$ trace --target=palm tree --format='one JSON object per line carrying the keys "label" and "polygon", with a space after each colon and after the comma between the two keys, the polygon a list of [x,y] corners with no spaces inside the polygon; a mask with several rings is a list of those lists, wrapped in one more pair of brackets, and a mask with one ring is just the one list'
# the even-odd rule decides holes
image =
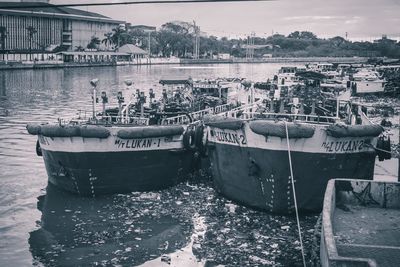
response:
{"label": "palm tree", "polygon": [[31,54],[32,48],[32,43],[33,35],[37,33],[37,32],[36,28],[32,26],[28,26],[29,27],[26,27],[27,32],[28,30],[29,46],[30,61],[32,61],[32,52]]}
{"label": "palm tree", "polygon": [[91,40],[87,46],[88,49],[93,49],[97,48],[97,47],[101,42],[99,38],[95,36],[93,36],[92,35]]}
{"label": "palm tree", "polygon": [[113,31],[112,36],[112,38],[111,36],[113,42],[116,46],[118,48],[120,47],[121,39],[121,37],[125,35],[126,33],[125,29],[122,28],[122,27],[118,27],[111,30]]}
{"label": "palm tree", "polygon": [[104,34],[105,38],[101,41],[108,49],[113,43],[113,33],[111,32],[107,33]]}
{"label": "palm tree", "polygon": [[76,46],[75,49],[75,51],[81,52],[79,51],[84,51],[84,47],[83,47],[79,45],[80,46]]}

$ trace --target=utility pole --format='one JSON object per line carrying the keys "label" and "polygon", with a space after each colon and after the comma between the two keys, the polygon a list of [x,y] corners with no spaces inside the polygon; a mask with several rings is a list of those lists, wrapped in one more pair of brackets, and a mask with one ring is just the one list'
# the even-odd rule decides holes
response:
{"label": "utility pole", "polygon": [[200,28],[197,26],[195,21],[193,21],[194,35],[194,41],[193,58],[195,59],[199,59],[200,38],[199,33],[200,35]]}
{"label": "utility pole", "polygon": [[150,59],[151,49],[151,42],[150,44],[151,40],[151,31],[148,31],[148,56]]}
{"label": "utility pole", "polygon": [[248,36],[247,40],[246,55],[246,60],[252,60],[254,56],[254,41],[255,33],[253,32]]}

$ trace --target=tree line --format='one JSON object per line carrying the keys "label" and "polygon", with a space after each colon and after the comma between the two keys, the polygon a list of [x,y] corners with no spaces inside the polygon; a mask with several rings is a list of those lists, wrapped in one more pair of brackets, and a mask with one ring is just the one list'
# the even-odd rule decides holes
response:
{"label": "tree line", "polygon": [[[257,47],[254,51],[254,57],[261,57],[266,54],[270,54],[274,57],[311,57],[309,56],[322,57],[326,56],[339,57],[359,56],[368,57],[379,57],[400,58],[400,42],[386,38],[384,38],[371,42],[364,41],[360,42],[353,42],[342,37],[338,36],[326,39],[318,38],[314,33],[307,31],[294,31],[288,35],[276,34],[265,38],[261,37],[253,37],[252,43]],[[126,30],[122,28],[115,28],[112,32],[105,34],[104,38],[93,37],[86,48],[97,48],[102,42],[108,50],[115,49],[125,44],[133,44],[138,46],[147,51],[150,43],[151,55],[165,57],[174,56],[184,58],[189,58],[193,57],[194,40],[196,33],[195,26],[190,23],[184,22],[169,22],[162,25],[159,30],[149,33],[140,29]],[[245,57],[248,38],[229,39],[226,37],[219,38],[215,36],[205,36],[203,33],[200,37],[200,58],[209,58],[221,53],[226,53],[236,57]],[[83,49],[81,46],[75,49]]]}

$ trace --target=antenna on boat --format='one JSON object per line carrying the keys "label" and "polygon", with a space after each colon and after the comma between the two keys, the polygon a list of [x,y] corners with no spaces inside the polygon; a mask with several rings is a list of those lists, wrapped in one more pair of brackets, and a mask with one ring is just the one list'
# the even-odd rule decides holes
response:
{"label": "antenna on boat", "polygon": [[98,84],[99,80],[99,79],[95,78],[97,79],[92,79],[90,82],[91,86],[92,84],[93,90],[92,100],[93,112],[93,119],[97,118],[96,117],[96,104],[98,101],[97,97],[96,96],[96,88]]}
{"label": "antenna on boat", "polygon": [[102,91],[101,94],[103,109],[102,111],[103,117],[106,115],[106,104],[108,103],[108,99],[107,95],[105,91]]}
{"label": "antenna on boat", "polygon": [[124,98],[122,92],[120,91],[118,91],[117,96],[119,109],[118,110],[118,115],[120,118],[122,122],[122,103],[124,102]]}

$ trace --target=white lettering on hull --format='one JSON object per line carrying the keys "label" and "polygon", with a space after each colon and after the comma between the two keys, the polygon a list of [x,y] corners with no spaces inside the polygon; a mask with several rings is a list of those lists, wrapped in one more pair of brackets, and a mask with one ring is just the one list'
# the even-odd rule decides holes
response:
{"label": "white lettering on hull", "polygon": [[364,140],[351,140],[323,142],[321,146],[321,147],[326,150],[324,152],[332,153],[345,152],[359,152],[365,150],[366,147],[370,144],[370,140],[366,139]]}
{"label": "white lettering on hull", "polygon": [[150,138],[128,139],[122,139],[112,136],[106,139],[74,137],[47,137],[39,135],[39,141],[42,149],[51,151],[70,152],[105,152],[128,151],[141,151],[158,150],[183,149],[182,136],[166,137]]}
{"label": "white lettering on hull", "polygon": [[213,131],[214,135],[214,137],[218,142],[227,143],[228,143],[241,146],[242,145],[246,145],[247,143],[247,141],[245,135],[240,133],[235,132],[231,132],[223,131],[217,130],[219,131]]}
{"label": "white lettering on hull", "polygon": [[[313,137],[309,138],[294,138],[290,139],[290,145],[291,151],[313,153],[343,154],[348,153],[374,152],[372,145],[375,141],[374,137],[352,137],[334,138],[327,135],[325,129],[321,127],[320,129],[317,129]],[[245,147],[269,150],[287,151],[287,145],[286,138],[282,138],[274,136],[266,136],[255,134],[246,124],[243,129],[239,130],[222,129],[215,127],[208,127],[208,137],[210,143],[223,144],[227,145]]]}
{"label": "white lettering on hull", "polygon": [[151,138],[147,139],[137,139],[127,140],[117,139],[115,140],[115,144],[116,148],[121,149],[133,149],[131,150],[146,148],[151,148],[151,147],[155,148],[159,148],[161,143],[161,138],[157,138],[153,139],[154,138]]}

